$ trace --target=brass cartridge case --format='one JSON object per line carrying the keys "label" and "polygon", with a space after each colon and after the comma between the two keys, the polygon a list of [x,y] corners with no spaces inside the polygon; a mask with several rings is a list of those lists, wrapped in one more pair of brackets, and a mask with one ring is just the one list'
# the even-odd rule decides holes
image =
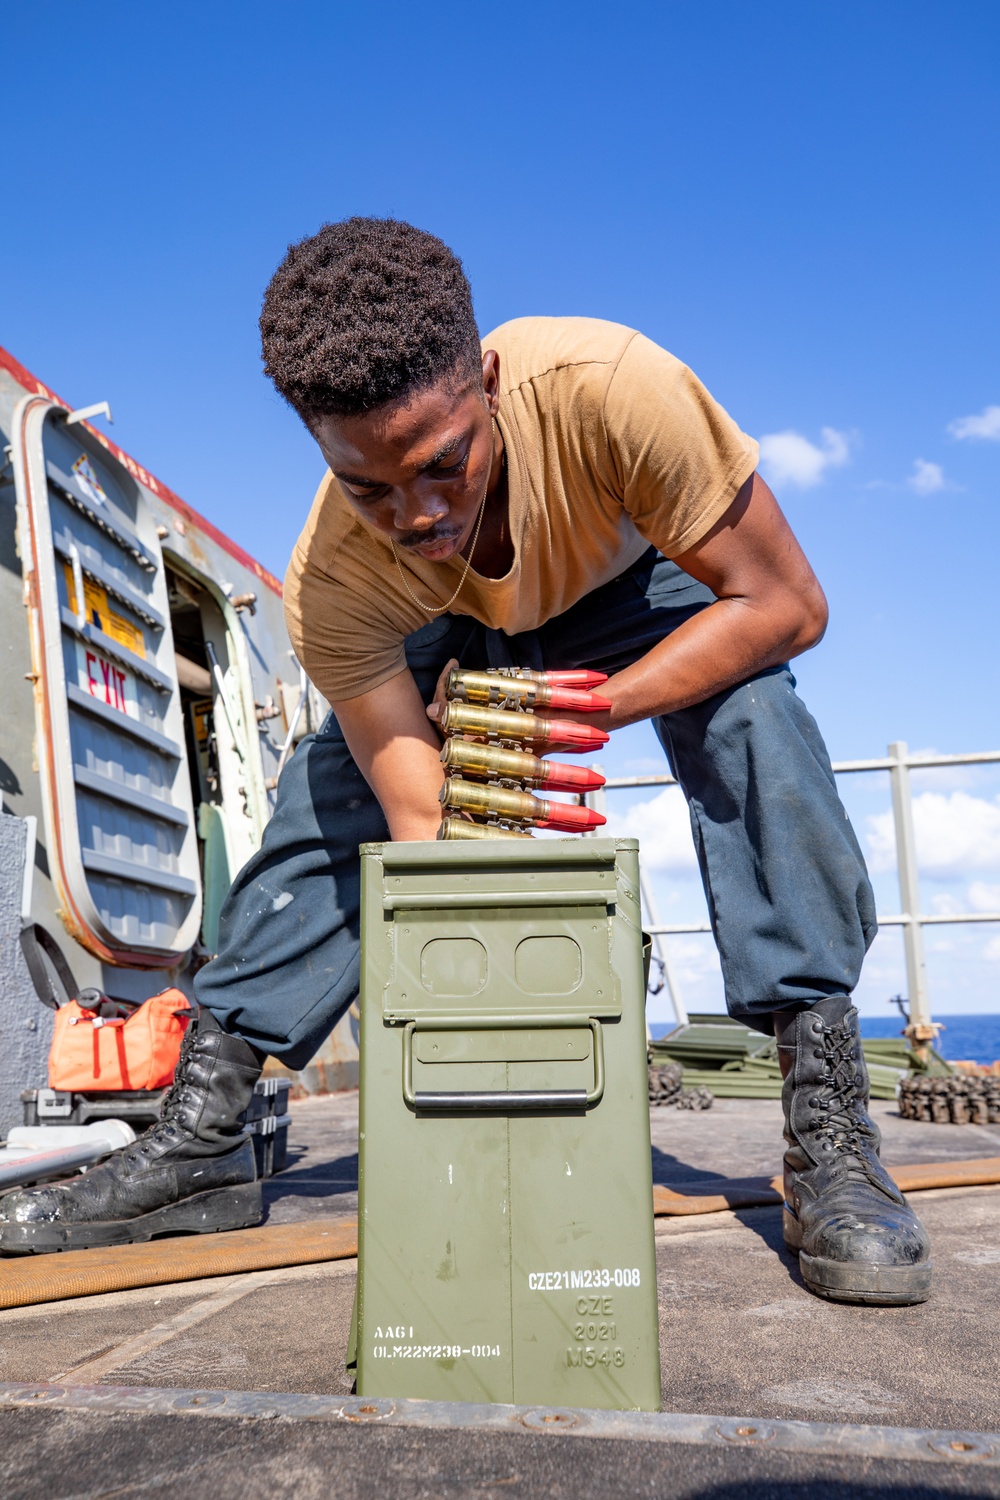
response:
{"label": "brass cartridge case", "polygon": [[531,754],[450,737],[446,742],[440,755],[443,764],[464,774],[496,780],[503,780],[542,784],[549,779],[548,768],[543,760]]}
{"label": "brass cartridge case", "polygon": [[445,703],[439,726],[446,735],[461,734],[475,738],[514,746],[529,745],[545,745],[553,742],[572,753],[595,750],[608,743],[609,733],[597,727],[565,719],[549,719],[531,714],[453,702]]}
{"label": "brass cartridge case", "polygon": [[465,704],[453,701],[446,704],[440,722],[441,728],[448,734],[467,734],[482,739],[516,744],[545,743],[552,735],[552,722],[533,715]]}
{"label": "brass cartridge case", "polygon": [[517,710],[531,710],[539,701],[548,701],[543,682],[522,678],[456,668],[449,673],[446,685],[446,696],[450,701]]}
{"label": "brass cartridge case", "polygon": [[493,838],[520,839],[531,838],[531,834],[513,829],[470,822],[462,818],[448,817],[441,824],[437,837],[439,841],[478,840]]}
{"label": "brass cartridge case", "polygon": [[[584,712],[611,709],[612,701],[584,688],[559,681],[551,681],[541,673],[530,679],[518,676],[506,676],[491,672],[478,672],[455,668],[449,674],[446,685],[447,700],[519,711],[531,711],[548,706],[555,708]],[[568,674],[582,676],[603,676],[596,673]]]}
{"label": "brass cartridge case", "polygon": [[520,822],[539,821],[546,818],[548,806],[528,793],[475,783],[452,777],[446,780],[440,794],[440,801],[447,807],[469,812],[479,817],[494,818]]}
{"label": "brass cartridge case", "polygon": [[491,677],[518,678],[528,681],[551,686],[562,685],[588,689],[599,686],[608,681],[608,674],[597,670],[586,668],[562,669],[539,671],[523,668],[486,668],[486,674]]}

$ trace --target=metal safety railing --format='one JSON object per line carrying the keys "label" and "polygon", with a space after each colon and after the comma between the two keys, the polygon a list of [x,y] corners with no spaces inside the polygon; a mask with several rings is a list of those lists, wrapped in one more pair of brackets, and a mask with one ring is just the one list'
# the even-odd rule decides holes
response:
{"label": "metal safety railing", "polygon": [[[911,755],[905,742],[897,741],[889,744],[887,757],[833,762],[835,775],[883,771],[889,773],[894,824],[901,911],[877,916],[880,927],[902,927],[910,1018],[909,1032],[916,1042],[932,1040],[938,1028],[931,1018],[923,933],[924,926],[971,923],[1000,923],[1000,911],[929,914],[921,911],[910,774],[914,770],[1000,763],[1000,751],[939,755]],[[657,940],[664,936],[712,932],[710,923],[659,923],[648,879],[642,878],[642,896],[647,918],[646,926],[655,943],[657,956],[663,966],[664,980],[679,1022],[686,1020],[686,1013],[666,947]],[[666,773],[633,777],[610,778],[600,790],[583,794],[584,804],[604,813],[606,792],[644,787],[678,785],[674,776]]]}

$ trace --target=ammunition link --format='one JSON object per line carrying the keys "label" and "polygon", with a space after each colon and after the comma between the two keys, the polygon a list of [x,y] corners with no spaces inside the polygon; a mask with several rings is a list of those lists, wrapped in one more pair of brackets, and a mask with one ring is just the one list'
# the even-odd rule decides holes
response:
{"label": "ammunition link", "polygon": [[539,684],[513,677],[499,677],[489,673],[482,673],[453,669],[449,674],[446,686],[446,695],[449,700],[513,711],[529,711],[534,708],[539,695]]}
{"label": "ammunition link", "polygon": [[1000,1124],[1000,1074],[974,1075],[967,1074],[947,1077],[918,1075],[905,1078],[900,1082],[899,1106],[901,1118],[930,1123],[975,1124]]}

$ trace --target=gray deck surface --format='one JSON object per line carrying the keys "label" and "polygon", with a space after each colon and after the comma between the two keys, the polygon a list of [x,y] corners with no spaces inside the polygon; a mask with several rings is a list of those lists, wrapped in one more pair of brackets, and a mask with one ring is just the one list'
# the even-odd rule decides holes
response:
{"label": "gray deck surface", "polygon": [[[936,1276],[933,1300],[914,1308],[872,1309],[824,1303],[808,1294],[783,1244],[777,1207],[656,1221],[664,1409],[673,1412],[1000,1433],[1000,1188],[929,1191],[913,1198],[932,1233]],[[42,1496],[240,1495],[531,1496],[759,1495],[1000,1494],[1000,1468],[793,1455],[547,1436],[383,1430],[171,1416],[0,1409],[0,1490],[5,1500]],[[354,1285],[353,1261],[175,1284],[0,1313],[0,1381],[52,1381],[69,1376],[73,1384],[349,1394],[344,1358]],[[670,1183],[777,1171],[782,1150],[779,1102],[733,1100],[700,1115],[665,1108],[652,1113],[654,1180]],[[290,1168],[266,1187],[271,1223],[355,1212],[357,1207],[356,1094],[343,1094],[294,1104]],[[885,1135],[884,1158],[891,1164],[1000,1155],[1000,1127],[921,1126],[900,1120],[892,1103],[872,1106]]]}

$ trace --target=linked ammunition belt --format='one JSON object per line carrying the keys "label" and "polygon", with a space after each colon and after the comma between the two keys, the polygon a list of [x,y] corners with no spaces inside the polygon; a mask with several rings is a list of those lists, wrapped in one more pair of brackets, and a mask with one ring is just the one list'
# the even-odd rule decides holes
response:
{"label": "linked ammunition belt", "polygon": [[994,1074],[939,1077],[917,1075],[903,1079],[900,1085],[899,1106],[901,1116],[906,1119],[931,1123],[975,1124],[1000,1124],[1000,1076]]}
{"label": "linked ammunition belt", "polygon": [[[445,685],[446,706],[440,723],[446,739],[440,756],[447,775],[439,797],[445,811],[438,837],[445,840],[528,836],[532,826],[574,833],[586,832],[605,823],[605,816],[581,804],[586,792],[604,786],[604,777],[594,770],[543,760],[547,746],[579,753],[606,745],[609,736],[600,729],[543,711],[592,713],[612,706],[590,689],[608,680],[605,674],[585,670],[543,673],[510,669],[479,671],[453,669]],[[540,789],[576,793],[577,804],[550,800],[533,794]]]}

